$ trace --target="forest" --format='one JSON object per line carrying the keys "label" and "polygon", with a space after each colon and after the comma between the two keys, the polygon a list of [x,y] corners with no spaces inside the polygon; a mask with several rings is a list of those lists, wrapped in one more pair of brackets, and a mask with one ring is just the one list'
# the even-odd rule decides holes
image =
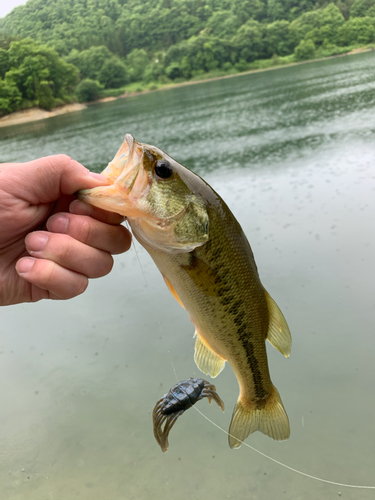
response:
{"label": "forest", "polygon": [[344,53],[354,48],[375,44],[375,0],[337,0],[333,1],[315,0],[28,0],[25,5],[17,7],[0,21],[0,116],[11,112],[36,106],[47,109],[75,101],[92,101],[104,96],[116,96],[130,91],[151,90],[167,84],[228,74]]}

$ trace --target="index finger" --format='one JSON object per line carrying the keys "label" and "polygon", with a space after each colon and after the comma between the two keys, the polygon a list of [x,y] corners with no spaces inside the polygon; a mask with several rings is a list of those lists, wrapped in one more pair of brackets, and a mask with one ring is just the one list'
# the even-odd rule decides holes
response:
{"label": "index finger", "polygon": [[88,204],[82,201],[78,200],[74,200],[69,207],[69,212],[72,214],[89,216],[99,221],[104,222],[108,224],[115,225],[121,224],[126,218],[119,214],[101,209]]}

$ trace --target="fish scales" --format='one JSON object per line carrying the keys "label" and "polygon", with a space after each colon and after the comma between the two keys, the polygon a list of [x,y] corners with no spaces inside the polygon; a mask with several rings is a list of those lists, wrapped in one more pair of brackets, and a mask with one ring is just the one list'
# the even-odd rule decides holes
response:
{"label": "fish scales", "polygon": [[126,215],[134,235],[149,253],[162,274],[170,291],[187,311],[196,331],[195,362],[204,373],[216,378],[228,360],[239,382],[240,394],[234,410],[229,431],[229,445],[237,448],[249,434],[258,430],[277,440],[289,438],[289,421],[277,390],[271,382],[265,343],[266,338],[286,356],[290,355],[291,339],[289,330],[282,313],[262,285],[250,245],[240,225],[219,195],[203,180],[155,147],[138,143],[128,134],[122,146],[114,159],[103,172],[111,185],[80,192],[79,197],[91,204]]}

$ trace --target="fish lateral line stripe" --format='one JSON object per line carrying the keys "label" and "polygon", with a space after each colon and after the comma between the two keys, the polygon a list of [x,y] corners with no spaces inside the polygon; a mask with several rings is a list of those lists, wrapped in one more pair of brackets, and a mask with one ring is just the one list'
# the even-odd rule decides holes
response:
{"label": "fish lateral line stripe", "polygon": [[[244,349],[246,354],[246,359],[249,366],[251,370],[252,376],[254,383],[254,387],[255,393],[257,400],[262,400],[268,395],[268,391],[264,388],[262,376],[261,372],[259,368],[259,364],[257,359],[254,353],[254,346],[251,340],[251,334],[241,334],[240,332],[239,338]],[[247,329],[244,331],[247,333]]]}

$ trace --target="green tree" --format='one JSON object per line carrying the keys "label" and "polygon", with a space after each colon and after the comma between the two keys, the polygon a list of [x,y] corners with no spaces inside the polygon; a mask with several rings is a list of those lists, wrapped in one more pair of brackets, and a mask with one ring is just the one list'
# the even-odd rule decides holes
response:
{"label": "green tree", "polygon": [[366,17],[362,18],[358,17],[349,19],[346,23],[342,25],[338,33],[337,38],[337,44],[343,46],[353,45],[358,44],[366,44],[375,42],[375,18],[370,17]]}
{"label": "green tree", "polygon": [[74,87],[78,80],[78,71],[76,67],[62,60],[54,50],[44,45],[41,45],[29,39],[11,42],[8,52],[9,64],[10,69],[6,72],[5,79],[12,83],[17,87],[21,94],[23,99],[30,101],[35,105],[48,109],[53,107],[55,99],[65,100],[72,95]]}
{"label": "green tree", "polygon": [[126,62],[128,69],[128,73],[129,81],[138,81],[142,80],[143,75],[146,69],[150,63],[150,59],[145,50],[143,49],[135,49],[126,57]]}
{"label": "green tree", "polygon": [[66,58],[66,60],[79,68],[81,78],[86,79],[97,80],[107,88],[119,88],[127,82],[127,72],[124,64],[119,57],[114,55],[106,46],[103,45],[99,46],[95,46],[81,52],[74,48]]}
{"label": "green tree", "polygon": [[261,20],[265,15],[266,11],[265,7],[265,3],[260,0],[232,0],[231,4],[232,12],[238,19],[241,25],[250,19],[257,19]]}
{"label": "green tree", "polygon": [[267,52],[268,58],[275,54],[280,56],[284,56],[290,54],[292,50],[292,45],[289,38],[289,29],[290,23],[285,20],[279,20],[267,25],[265,36],[265,45]]}
{"label": "green tree", "polygon": [[0,116],[16,111],[19,107],[22,101],[22,95],[15,84],[12,81],[0,79]]}
{"label": "green tree", "polygon": [[236,35],[232,38],[232,42],[235,53],[235,63],[241,59],[248,62],[254,61],[255,59],[264,57],[265,54],[263,36],[264,30],[264,26],[258,22],[253,20],[250,20],[240,27]]}
{"label": "green tree", "polygon": [[0,48],[0,78],[4,78],[6,73],[10,68],[8,51],[3,49],[4,48]]}
{"label": "green tree", "polygon": [[336,0],[336,2],[335,3],[340,10],[346,21],[347,19],[348,21],[350,14],[350,10],[352,3],[353,5],[354,0]]}
{"label": "green tree", "polygon": [[80,51],[74,48],[66,58],[67,61],[79,68],[81,79],[87,79],[98,80],[100,73],[105,62],[111,59],[113,55],[109,49],[105,45],[93,46],[86,50]]}
{"label": "green tree", "polygon": [[334,44],[338,33],[338,31],[345,20],[338,7],[331,3],[326,8],[304,13],[290,24],[290,39],[293,45],[297,46],[302,39],[311,39],[316,45],[321,45],[325,39]]}
{"label": "green tree", "polygon": [[372,8],[375,7],[375,0],[355,0],[353,4],[350,9],[350,16],[351,18],[358,17],[364,17],[368,15],[368,11]]}
{"label": "green tree", "polygon": [[231,11],[225,10],[214,12],[207,22],[207,27],[211,30],[212,34],[220,38],[229,38],[233,36],[240,25],[240,22],[237,16],[235,16]]}
{"label": "green tree", "polygon": [[124,85],[127,81],[127,73],[125,65],[115,56],[114,56],[105,61],[99,73],[98,79],[101,84],[106,88],[118,88]]}
{"label": "green tree", "polygon": [[79,102],[91,102],[96,100],[100,97],[100,93],[103,88],[101,84],[97,81],[89,79],[83,79],[79,84],[76,89],[76,93],[78,97]]}
{"label": "green tree", "polygon": [[305,12],[311,11],[314,9],[316,1],[312,0],[268,0],[267,5],[267,16],[270,21],[285,19],[291,21],[295,19]]}
{"label": "green tree", "polygon": [[[56,103],[60,95],[68,95],[77,83],[77,72],[71,65],[78,66],[81,78],[96,81],[108,88],[117,88],[128,82],[141,81],[147,82],[162,81],[166,78],[189,78],[218,68],[243,70],[249,67],[249,63],[260,58],[292,54],[295,48],[300,57],[312,50],[312,44],[300,44],[310,40],[315,47],[331,48],[335,45],[362,44],[374,42],[375,0],[286,0],[28,0],[26,4],[18,7],[0,21],[0,71],[0,76],[16,85],[22,95],[23,102],[37,103],[47,108]],[[45,43],[70,63],[60,74],[61,64],[55,65],[52,57],[44,51],[26,55],[23,61],[9,64],[10,42],[19,42],[20,37],[30,37],[35,40],[28,45]]]}
{"label": "green tree", "polygon": [[311,59],[315,56],[315,46],[314,42],[310,39],[311,40],[302,40],[296,48],[295,47],[294,53],[297,60],[300,61]]}
{"label": "green tree", "polygon": [[180,64],[177,62],[173,62],[166,68],[165,72],[168,78],[174,80],[183,76],[183,73]]}

